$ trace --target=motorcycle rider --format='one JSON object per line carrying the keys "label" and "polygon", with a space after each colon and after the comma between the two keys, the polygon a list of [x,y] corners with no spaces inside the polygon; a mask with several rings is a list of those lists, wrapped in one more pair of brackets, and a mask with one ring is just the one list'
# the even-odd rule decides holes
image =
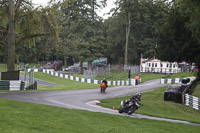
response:
{"label": "motorcycle rider", "polygon": [[121,101],[121,105],[119,109],[119,113],[123,113],[124,112],[129,114],[127,115],[130,115],[136,111],[140,106],[141,104],[140,105],[141,97],[141,93],[137,93],[139,94],[133,96],[127,101]]}
{"label": "motorcycle rider", "polygon": [[106,78],[104,78],[102,82],[102,84],[105,83],[107,89],[107,86],[108,88]]}
{"label": "motorcycle rider", "polygon": [[140,102],[141,100],[141,93],[137,93],[139,94],[132,96],[128,102],[132,102],[135,101]]}

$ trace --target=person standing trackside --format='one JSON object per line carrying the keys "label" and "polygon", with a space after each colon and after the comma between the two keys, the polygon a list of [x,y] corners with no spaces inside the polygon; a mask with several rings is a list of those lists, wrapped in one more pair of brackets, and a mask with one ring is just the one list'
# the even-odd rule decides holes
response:
{"label": "person standing trackside", "polygon": [[138,85],[139,77],[137,74],[135,77],[135,84]]}

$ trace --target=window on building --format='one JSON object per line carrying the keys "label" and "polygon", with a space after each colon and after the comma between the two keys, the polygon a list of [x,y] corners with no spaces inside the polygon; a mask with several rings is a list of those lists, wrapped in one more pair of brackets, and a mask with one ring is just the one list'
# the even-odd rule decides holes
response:
{"label": "window on building", "polygon": [[155,63],[155,67],[157,67],[157,63]]}
{"label": "window on building", "polygon": [[166,67],[167,67],[168,69],[169,65],[168,63]]}
{"label": "window on building", "polygon": [[152,67],[154,67],[154,63],[152,63]]}
{"label": "window on building", "polygon": [[174,69],[175,68],[175,64],[173,64]]}
{"label": "window on building", "polygon": [[151,63],[149,63],[149,67],[151,67]]}

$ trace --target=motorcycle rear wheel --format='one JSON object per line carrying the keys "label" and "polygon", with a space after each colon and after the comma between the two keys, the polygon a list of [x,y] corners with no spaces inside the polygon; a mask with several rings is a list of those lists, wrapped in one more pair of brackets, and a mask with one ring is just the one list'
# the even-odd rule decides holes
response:
{"label": "motorcycle rear wheel", "polygon": [[133,107],[129,110],[128,115],[130,115],[136,111],[137,107],[135,106]]}

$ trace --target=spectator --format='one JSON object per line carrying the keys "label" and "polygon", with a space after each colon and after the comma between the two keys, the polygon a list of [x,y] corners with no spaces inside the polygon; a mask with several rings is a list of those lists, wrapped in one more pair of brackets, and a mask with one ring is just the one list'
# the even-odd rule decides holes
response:
{"label": "spectator", "polygon": [[139,77],[137,74],[135,77],[135,84],[138,85]]}

